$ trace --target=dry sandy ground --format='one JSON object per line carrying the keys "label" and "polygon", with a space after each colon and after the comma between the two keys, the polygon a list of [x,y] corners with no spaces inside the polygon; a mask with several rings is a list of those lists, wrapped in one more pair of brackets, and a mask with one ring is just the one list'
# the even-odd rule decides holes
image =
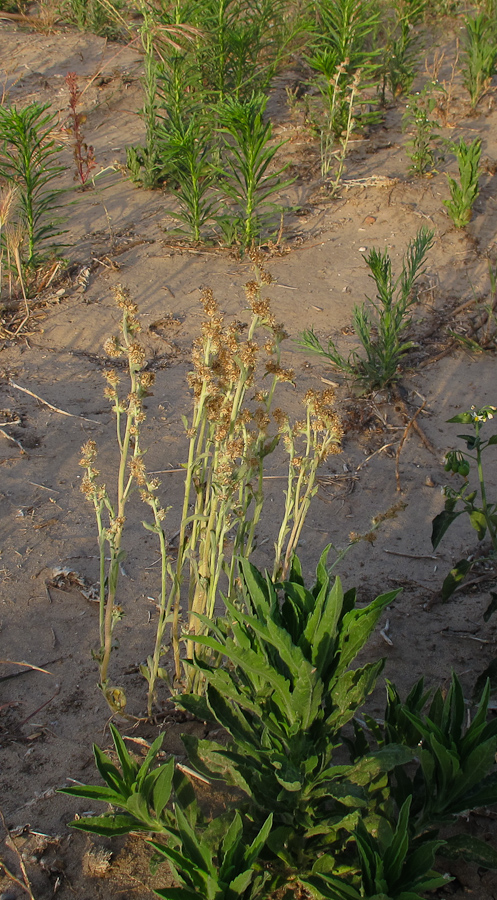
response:
{"label": "dry sandy ground", "polygon": [[[210,285],[227,317],[245,318],[244,284],[250,277],[250,263],[225,250],[181,246],[165,213],[166,196],[134,188],[118,171],[104,174],[96,190],[73,194],[67,201],[67,255],[71,273],[46,296],[23,339],[0,343],[0,409],[21,421],[0,436],[0,629],[2,673],[0,708],[1,810],[24,855],[36,898],[150,897],[150,885],[164,884],[164,873],[151,882],[143,843],[131,840],[110,844],[71,833],[66,825],[86,804],[54,793],[70,779],[95,781],[91,741],[109,748],[108,710],[96,687],[97,671],[90,652],[97,642],[97,608],[75,588],[66,591],[49,585],[55,568],[68,567],[93,583],[98,577],[96,534],[91,510],[80,492],[79,448],[90,437],[99,444],[102,469],[110,479],[116,460],[113,417],[103,396],[104,338],[116,330],[119,317],[111,295],[114,284],[126,284],[139,307],[147,352],[157,378],[143,433],[149,470],[177,470],[162,476],[169,537],[177,531],[186,443],[181,417],[191,409],[186,377],[191,345],[201,324],[200,290]],[[385,122],[355,145],[339,197],[330,203],[320,185],[317,148],[283,102],[285,79],[281,78],[271,101],[279,137],[290,139],[284,150],[297,179],[281,201],[300,210],[287,216],[281,250],[268,253],[273,311],[293,338],[312,323],[320,336],[336,335],[348,347],[352,309],[372,287],[362,255],[365,249],[389,247],[397,272],[407,243],[423,224],[436,229],[413,336],[419,340],[412,371],[403,379],[405,410],[384,396],[372,403],[352,398],[345,383],[336,392],[346,427],[343,451],[323,468],[320,490],[309,515],[299,553],[309,574],[327,543],[343,546],[350,531],[368,531],[370,518],[401,499],[407,508],[381,528],[376,543],[356,545],[339,569],[346,586],[356,585],[364,601],[387,589],[404,588],[371,641],[369,654],[386,656],[386,675],[404,691],[423,673],[430,685],[446,684],[452,667],[460,674],[468,697],[478,674],[495,655],[496,620],[482,621],[493,582],[460,592],[447,605],[431,604],[451,564],[476,546],[476,536],[461,518],[434,554],[430,546],[431,520],[442,509],[443,455],[456,444],[457,428],[445,421],[463,409],[496,402],[495,353],[470,355],[459,347],[429,363],[448,346],[447,329],[466,330],[469,320],[453,311],[474,297],[482,303],[490,294],[486,260],[497,258],[494,168],[497,164],[497,115],[492,94],[481,103],[477,116],[469,117],[458,83],[445,136],[482,137],[486,168],[471,224],[464,233],[452,228],[441,201],[449,195],[443,171],[430,179],[410,180],[399,109],[389,109]],[[86,139],[94,145],[99,168],[125,162],[125,145],[142,140],[139,55],[95,37],[70,33],[45,36],[0,25],[0,61],[9,103],[49,99],[63,117],[67,108],[66,72],[76,71],[85,90]],[[120,598],[126,614],[118,629],[120,647],[112,661],[114,679],[126,689],[129,713],[140,718],[145,710],[145,683],[136,668],[153,646],[158,583],[156,546],[141,525],[142,509],[131,507]],[[321,361],[300,354],[289,340],[283,361],[296,369],[296,388],[287,387],[283,403],[295,414],[307,388],[322,388],[322,378],[340,380]],[[284,481],[268,479],[267,511],[259,530],[257,563],[268,564]],[[495,876],[456,866],[458,880],[444,893],[486,899],[497,896]],[[186,726],[168,717],[166,686],[160,689],[158,722],[166,733],[165,747],[182,758],[181,732]],[[424,402],[418,421],[433,451],[410,429],[399,458],[400,492],[395,477],[395,454],[407,422]],[[149,740],[157,734],[157,724],[119,722],[123,733]],[[480,835],[492,835],[493,820],[471,817],[469,827]],[[3,900],[21,897],[22,890],[6,878],[0,880]],[[45,666],[51,674],[22,670],[5,659]],[[382,715],[384,696],[381,686],[372,701],[372,712]],[[497,488],[495,453],[489,473],[490,497]],[[72,185],[70,148],[66,149],[66,188]],[[1,853],[17,872],[17,860],[4,844]],[[273,459],[268,474],[282,475],[281,460]]]}

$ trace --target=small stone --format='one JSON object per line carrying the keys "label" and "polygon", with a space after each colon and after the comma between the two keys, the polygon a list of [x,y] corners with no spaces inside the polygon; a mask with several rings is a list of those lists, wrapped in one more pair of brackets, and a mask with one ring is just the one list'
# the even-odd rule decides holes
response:
{"label": "small stone", "polygon": [[373,225],[376,221],[376,217],[371,215],[369,215],[364,218],[364,224],[369,225]]}
{"label": "small stone", "polygon": [[359,252],[366,252],[367,250],[367,248],[363,246],[361,247],[359,247]]}

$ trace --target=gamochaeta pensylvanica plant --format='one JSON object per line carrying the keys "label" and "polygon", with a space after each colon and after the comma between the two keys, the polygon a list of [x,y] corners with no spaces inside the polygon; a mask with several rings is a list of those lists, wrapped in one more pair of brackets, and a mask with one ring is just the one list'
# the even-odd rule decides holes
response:
{"label": "gamochaeta pensylvanica plant", "polygon": [[310,590],[305,586],[300,563],[295,557],[287,581],[277,583],[243,559],[239,566],[244,605],[228,603],[230,629],[225,619],[213,624],[212,636],[200,636],[196,642],[219,654],[226,664],[219,668],[194,657],[208,684],[205,696],[183,695],[176,702],[205,721],[219,724],[229,733],[227,744],[184,735],[190,763],[203,778],[239,788],[235,811],[229,808],[210,820],[201,812],[183,765],[175,767],[172,759],[153,768],[163,737],[156,738],[142,763],[132,758],[116,728],[111,729],[120,768],[96,746],[95,760],[107,787],[75,785],[63,790],[72,796],[109,803],[115,809],[100,816],[84,816],[72,823],[74,827],[107,836],[139,831],[153,835],[157,861],[167,858],[173,877],[182,887],[158,889],[157,894],[167,900],[192,900],[200,894],[208,900],[254,900],[265,886],[266,893],[301,883],[319,900],[357,900],[368,897],[421,900],[424,893],[450,880],[434,869],[437,851],[497,869],[497,852],[488,844],[463,833],[439,834],[448,823],[454,829],[462,812],[497,803],[497,721],[487,721],[489,683],[471,721],[458,678],[454,675],[448,692],[426,692],[421,679],[403,702],[394,685],[389,684],[385,721],[374,720],[361,710],[384,664],[382,659],[354,668],[356,659],[386,606],[395,600],[395,590],[358,609],[354,588],[344,593],[339,580],[330,576],[325,552],[318,566],[316,581]]}
{"label": "gamochaeta pensylvanica plant", "polygon": [[[130,389],[126,397],[120,397],[118,389],[120,379],[116,370],[110,369],[105,372],[107,382],[106,395],[111,402],[116,418],[116,434],[119,451],[119,458],[115,488],[111,490],[100,479],[100,473],[97,467],[97,446],[91,439],[83,446],[80,464],[86,471],[81,486],[84,493],[93,504],[97,521],[100,561],[99,631],[101,644],[95,655],[99,665],[100,679],[99,685],[112,710],[122,710],[127,702],[121,687],[113,686],[108,673],[113,641],[113,632],[122,612],[117,596],[119,570],[124,558],[122,543],[126,506],[133,488],[138,483],[145,501],[152,507],[154,514],[154,528],[162,534],[160,523],[165,514],[154,494],[159,484],[146,476],[139,439],[140,426],[144,419],[143,400],[153,382],[153,374],[143,371],[146,354],[136,338],[140,330],[136,305],[132,303],[126,290],[119,286],[115,290],[117,304],[122,310],[121,334],[107,340],[104,347],[111,359],[123,357],[127,359]],[[166,554],[162,541],[162,594],[160,616],[164,617]],[[110,556],[108,568],[106,564],[106,551]]]}
{"label": "gamochaeta pensylvanica plant", "polygon": [[[333,391],[310,391],[305,397],[306,418],[292,425],[281,408],[274,408],[278,382],[293,382],[293,371],[281,365],[281,344],[286,334],[271,312],[269,300],[262,295],[263,286],[272,279],[261,267],[261,254],[252,254],[258,277],[245,286],[251,316],[248,327],[236,322],[227,325],[210,290],[205,291],[202,298],[206,319],[192,351],[194,369],[188,377],[194,395],[191,421],[184,417],[189,442],[177,556],[174,568],[169,560],[162,522],[165,514],[158,491],[159,482],[147,474],[140,442],[140,426],[144,418],[143,402],[154,376],[144,370],[144,351],[137,339],[140,328],[136,308],[123,288],[117,289],[117,301],[123,312],[121,335],[108,340],[104,346],[110,357],[127,357],[131,390],[125,398],[120,396],[118,372],[108,370],[106,391],[116,414],[119,457],[115,495],[101,482],[96,464],[97,447],[91,440],[84,446],[82,464],[86,470],[82,488],[95,507],[100,549],[100,648],[97,655],[100,668],[100,685],[112,709],[123,709],[126,700],[121,689],[111,685],[108,673],[114,627],[121,613],[117,592],[120,564],[124,556],[123,537],[126,506],[135,487],[152,511],[153,521],[143,525],[158,535],[161,563],[159,613],[154,650],[139,668],[148,683],[148,713],[152,711],[157,679],[167,677],[161,659],[172,643],[177,688],[184,682],[180,650],[185,640],[188,658],[192,656],[194,636],[204,633],[221,598],[220,585],[232,601],[237,594],[236,557],[250,558],[264,503],[263,477],[266,457],[273,452],[281,439],[289,459],[285,508],[275,547],[274,572],[285,577],[301,534],[310,501],[315,493],[317,468],[330,454],[339,452],[341,426],[333,407]],[[201,675],[188,669],[186,689],[201,688]],[[229,552],[226,547],[228,532],[231,536]],[[106,569],[106,552],[111,561]]]}
{"label": "gamochaeta pensylvanica plant", "polygon": [[[193,655],[193,637],[206,631],[203,617],[212,620],[223,573],[228,579],[226,594],[232,600],[236,593],[236,557],[250,558],[264,503],[263,477],[266,457],[273,452],[281,438],[288,455],[288,477],[285,510],[275,548],[275,571],[286,572],[300,536],[311,498],[315,494],[317,466],[329,455],[339,451],[341,427],[332,405],[332,392],[310,392],[304,399],[306,418],[292,425],[283,410],[275,405],[275,394],[279,382],[293,382],[294,372],[281,365],[281,344],[287,334],[271,313],[269,300],[262,295],[263,286],[272,280],[261,267],[261,255],[252,254],[257,278],[245,286],[251,317],[246,333],[237,321],[227,327],[211,291],[204,292],[203,303],[207,318],[202,335],[195,343],[193,353],[194,371],[189,375],[194,407],[191,422],[184,421],[190,441],[185,474],[185,488],[175,575],[171,590],[174,615],[173,638],[176,678],[181,679],[180,639],[185,627],[180,625],[181,603],[181,584],[188,570],[188,631],[187,658]],[[224,545],[229,530],[232,535],[232,548],[227,556]],[[199,676],[189,670],[188,683]]]}
{"label": "gamochaeta pensylvanica plant", "polygon": [[[464,425],[471,425],[474,433],[457,435],[466,442],[466,451],[449,451],[446,455],[445,470],[461,476],[465,481],[459,490],[448,486],[444,486],[445,504],[444,510],[435,517],[432,524],[432,547],[436,549],[445,533],[454,521],[466,512],[469,517],[469,522],[482,542],[488,533],[491,544],[491,555],[497,555],[497,502],[488,503],[482,456],[486,449],[497,444],[497,433],[484,440],[481,435],[482,429],[495,415],[497,407],[487,406],[480,409],[473,407],[468,411],[452,417],[447,422]],[[465,558],[460,560],[445,579],[442,589],[442,599],[447,600],[472,567],[473,562]],[[476,473],[479,490],[471,487],[469,481],[472,460],[476,465]]]}

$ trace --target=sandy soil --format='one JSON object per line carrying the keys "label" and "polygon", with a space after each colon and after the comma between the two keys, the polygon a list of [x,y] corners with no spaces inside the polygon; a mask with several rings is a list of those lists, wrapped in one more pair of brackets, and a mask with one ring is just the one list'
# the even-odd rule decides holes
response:
{"label": "sandy soil", "polygon": [[[138,839],[109,843],[72,833],[66,824],[87,806],[55,792],[71,780],[96,781],[91,750],[92,741],[109,748],[108,710],[96,687],[97,671],[90,654],[97,641],[98,609],[76,588],[54,588],[53,572],[67,566],[92,584],[98,577],[96,534],[92,512],[80,492],[79,448],[90,437],[98,443],[102,468],[110,479],[116,460],[113,417],[103,396],[104,338],[116,331],[119,315],[112,298],[113,285],[126,284],[139,308],[150,365],[157,377],[143,433],[149,470],[175,470],[162,475],[169,537],[177,531],[186,443],[181,417],[191,408],[186,378],[191,345],[201,326],[200,290],[210,285],[227,317],[243,318],[250,263],[223,249],[181,246],[164,211],[165,195],[136,189],[116,170],[103,175],[95,190],[73,194],[66,200],[68,275],[45,290],[22,339],[0,341],[0,406],[3,432],[0,436],[0,632],[2,663],[0,710],[1,811],[22,852],[36,898],[146,898],[167,876],[149,876],[146,849]],[[350,531],[367,532],[371,518],[402,499],[406,510],[382,526],[375,544],[356,545],[339,568],[346,587],[356,585],[364,601],[387,589],[403,588],[371,642],[368,654],[386,656],[385,675],[404,691],[423,673],[430,685],[446,684],[452,667],[461,675],[468,698],[477,676],[495,655],[497,620],[482,621],[494,582],[488,580],[458,593],[446,606],[436,602],[442,579],[455,561],[476,548],[476,535],[461,518],[433,554],[430,544],[431,520],[442,509],[443,455],[457,445],[457,428],[445,421],[463,409],[496,402],[495,354],[470,355],[458,345],[449,348],[449,329],[467,333],[475,309],[454,313],[464,303],[489,299],[488,258],[496,258],[497,111],[490,93],[472,118],[457,78],[445,136],[482,137],[485,168],[471,226],[461,233],[451,225],[441,201],[449,196],[444,170],[430,179],[410,179],[399,107],[388,109],[385,122],[354,145],[340,194],[331,203],[320,183],[318,152],[298,117],[282,103],[292,72],[278,78],[271,101],[277,137],[289,139],[283,151],[297,179],[281,201],[290,207],[280,248],[266,248],[273,310],[293,338],[311,323],[321,337],[337,334],[343,347],[352,346],[351,310],[372,288],[362,254],[373,247],[388,247],[397,268],[407,244],[422,224],[436,229],[412,337],[420,343],[402,385],[404,407],[384,394],[371,401],[354,398],[344,383],[336,391],[346,431],[342,452],[323,468],[320,490],[309,515],[300,550],[307,573],[329,541],[343,547]],[[91,35],[28,33],[3,22],[0,26],[1,76],[9,102],[50,101],[64,118],[67,108],[66,72],[75,71],[85,89],[86,139],[94,145],[98,168],[125,163],[125,145],[142,140],[139,55]],[[141,525],[142,509],[131,508],[120,597],[126,616],[118,626],[119,648],[112,661],[114,679],[125,687],[130,715],[144,716],[146,690],[138,666],[153,646],[158,583],[156,546]],[[164,729],[165,749],[185,759],[179,734],[196,723],[178,723],[170,713],[166,686],[160,688],[157,723],[118,721],[122,733],[149,740]],[[302,355],[289,340],[284,361],[296,370],[296,388],[286,388],[284,404],[295,414],[304,391],[338,379],[321,361]],[[497,882],[492,874],[454,866],[457,879],[444,895],[496,898]],[[268,480],[267,511],[259,530],[257,564],[268,564],[284,481]],[[427,441],[410,429],[399,457],[397,483],[395,454],[408,422],[423,403],[418,420]],[[495,841],[494,820],[472,816],[468,828]],[[0,878],[2,900],[20,898],[22,890],[7,878]],[[50,674],[25,670],[4,660],[24,661],[47,668]],[[381,685],[372,700],[372,712],[382,714],[385,693]],[[4,842],[0,855],[18,872],[18,860]],[[67,148],[64,187],[72,187],[71,150]],[[497,489],[496,469],[489,467],[489,496]],[[268,474],[283,474],[276,456]]]}

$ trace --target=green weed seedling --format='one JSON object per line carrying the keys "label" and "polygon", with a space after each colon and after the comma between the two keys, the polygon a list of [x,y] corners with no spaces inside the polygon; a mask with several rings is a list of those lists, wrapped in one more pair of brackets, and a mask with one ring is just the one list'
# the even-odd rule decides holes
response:
{"label": "green weed seedling", "polygon": [[121,26],[126,27],[126,23],[122,18],[120,13],[124,8],[124,0],[63,0],[62,4],[63,12],[71,22],[82,32],[91,32],[110,39],[120,36]]}
{"label": "green weed seedling", "polygon": [[[432,697],[424,691],[423,679],[417,682],[403,703],[394,685],[388,684],[388,699],[385,717],[385,742],[392,740],[416,748],[417,766],[414,771],[396,770],[392,792],[399,807],[410,798],[410,833],[419,839],[424,835],[436,840],[440,829],[457,821],[458,816],[481,805],[490,806],[497,802],[497,773],[495,763],[497,747],[497,719],[487,721],[490,687],[489,681],[485,685],[481,699],[471,722],[459,678],[453,673],[449,690],[445,693],[439,688]],[[477,864],[492,868],[497,868],[497,851],[486,843],[468,835],[460,834],[445,838],[443,856],[463,855]]]}
{"label": "green weed seedling", "polygon": [[374,900],[424,900],[425,892],[442,887],[452,880],[449,875],[441,875],[433,869],[436,853],[444,844],[444,840],[429,840],[411,841],[409,832],[411,799],[407,798],[401,808],[396,823],[391,823],[385,818],[377,832],[378,836],[373,836],[360,820],[354,834],[360,866],[355,885],[332,873],[317,874],[302,880],[317,900],[361,900],[365,897]]}
{"label": "green weed seedling", "polygon": [[458,144],[448,142],[448,149],[456,155],[459,171],[459,183],[447,173],[451,199],[443,202],[454,225],[459,228],[464,227],[468,224],[471,218],[473,205],[479,193],[479,165],[482,147],[481,139],[477,138],[468,145],[461,137]]}
{"label": "green weed seedling", "polygon": [[240,100],[248,100],[253,93],[266,90],[281,60],[287,56],[295,36],[302,28],[297,16],[289,10],[284,0],[259,0],[252,2],[245,0],[203,0],[202,4],[196,4],[193,21],[205,39],[198,48],[199,72],[208,101],[222,102],[231,97]]}
{"label": "green weed seedling", "polygon": [[387,250],[383,252],[373,249],[365,259],[377,289],[376,301],[367,298],[369,305],[356,306],[353,315],[353,324],[365,354],[353,350],[347,358],[341,354],[331,338],[325,349],[312,329],[303,332],[299,340],[299,347],[324,357],[330,361],[333,367],[358,383],[363,392],[388,387],[402,376],[401,362],[413,343],[404,339],[405,332],[411,322],[410,311],[417,301],[415,290],[416,283],[424,272],[423,266],[427,253],[433,244],[434,232],[422,227],[409,245],[404,259],[402,272],[397,279],[393,280],[391,260]]}
{"label": "green weed seedling", "polygon": [[186,233],[194,241],[200,241],[204,225],[215,220],[218,207],[218,200],[213,194],[213,187],[215,179],[215,171],[210,159],[210,149],[209,134],[205,122],[192,115],[186,127],[182,126],[169,130],[167,144],[163,146],[161,156],[172,181],[177,184],[177,188],[170,188],[171,193],[179,200],[181,212],[168,212],[186,225]]}
{"label": "green weed seedling", "polygon": [[[481,436],[482,429],[495,415],[497,408],[489,405],[478,410],[474,408],[447,420],[452,423],[472,426],[474,434],[462,434],[457,436],[466,442],[467,452],[451,451],[446,454],[445,470],[461,476],[464,480],[462,487],[457,490],[448,486],[444,487],[445,501],[444,510],[435,517],[432,524],[432,547],[436,549],[447,530],[458,517],[466,513],[481,542],[488,535],[491,541],[492,555],[497,555],[497,502],[489,504],[487,497],[482,457],[487,448],[497,444],[496,433],[485,440]],[[442,599],[447,600],[472,568],[472,562],[468,559],[461,559],[443,582]],[[475,462],[479,488],[479,500],[478,490],[470,489],[469,480],[471,461]]]}
{"label": "green weed seedling", "polygon": [[489,87],[492,77],[495,73],[497,61],[497,31],[494,18],[487,16],[485,12],[481,12],[477,15],[466,17],[466,32],[464,48],[464,59],[463,76],[464,84],[470,94],[471,106],[474,109]]}
{"label": "green weed seedling", "polygon": [[436,163],[437,149],[436,144],[439,124],[429,116],[436,106],[437,101],[433,94],[433,90],[443,90],[441,86],[433,82],[428,82],[421,91],[409,97],[403,119],[403,128],[410,136],[406,144],[408,155],[411,161],[409,172],[417,176],[422,176],[433,171]]}
{"label": "green weed seedling", "polygon": [[161,751],[164,734],[160,734],[151,745],[143,762],[137,763],[129,753],[116,727],[110,724],[111,731],[120,769],[112,761],[98,746],[94,745],[94,754],[97,768],[107,787],[80,785],[63,788],[60,792],[79,798],[111,804],[114,811],[97,816],[82,816],[70,823],[73,828],[107,837],[136,832],[168,839],[166,844],[153,839],[150,844],[155,850],[154,866],[167,859],[172,875],[181,887],[159,889],[154,892],[165,900],[196,900],[200,896],[208,900],[255,900],[268,891],[268,882],[275,882],[274,875],[258,863],[272,826],[272,815],[268,816],[259,830],[238,812],[224,813],[207,824],[199,809],[189,780],[176,769],[172,758],[165,763],[154,766]]}
{"label": "green weed seedling", "polygon": [[380,79],[378,88],[382,105],[386,105],[386,92],[389,87],[393,101],[410,91],[415,77],[419,56],[419,44],[417,34],[413,30],[407,15],[399,15],[396,23],[390,28],[385,40],[382,62],[379,68]]}
{"label": "green weed seedling", "polygon": [[272,815],[268,817],[251,842],[250,824],[237,812],[215,818],[201,833],[177,805],[175,809],[176,826],[174,835],[180,844],[178,849],[166,844],[150,841],[156,852],[155,862],[166,858],[172,874],[181,887],[159,889],[154,892],[165,900],[198,900],[199,896],[207,900],[255,900],[268,895],[277,880],[259,861],[272,826]]}
{"label": "green weed seedling", "polygon": [[55,138],[56,116],[49,112],[50,104],[41,104],[34,102],[22,109],[15,107],[0,107],[0,177],[15,189],[20,225],[25,235],[27,247],[21,254],[23,265],[30,269],[36,268],[52,245],[48,242],[62,233],[60,229],[61,217],[55,215],[63,191],[55,186],[65,168],[57,162],[61,147]]}
{"label": "green weed seedling", "polygon": [[168,833],[173,821],[171,811],[166,808],[174,785],[179,796],[183,787],[188,791],[189,782],[175,773],[173,759],[154,768],[165,734],[160,734],[150,747],[144,761],[140,764],[133,759],[116,727],[110,724],[115,749],[121,768],[116,767],[110,758],[97,745],[93,747],[96,766],[106,786],[78,785],[62,788],[61,792],[76,797],[107,803],[122,811],[118,815],[114,811],[97,816],[83,816],[71,823],[74,828],[105,836],[116,836],[134,831],[159,834]]}
{"label": "green weed seedling", "polygon": [[271,121],[264,121],[263,117],[268,98],[262,94],[254,94],[244,102],[228,96],[217,108],[220,126],[218,130],[223,138],[222,165],[219,169],[221,191],[236,203],[235,218],[241,219],[242,225],[241,241],[244,247],[249,247],[260,238],[261,231],[268,216],[268,207],[275,209],[275,205],[270,198],[290,184],[293,179],[282,179],[287,165],[274,172],[268,171],[278,150],[285,142],[271,145],[272,129]]}

